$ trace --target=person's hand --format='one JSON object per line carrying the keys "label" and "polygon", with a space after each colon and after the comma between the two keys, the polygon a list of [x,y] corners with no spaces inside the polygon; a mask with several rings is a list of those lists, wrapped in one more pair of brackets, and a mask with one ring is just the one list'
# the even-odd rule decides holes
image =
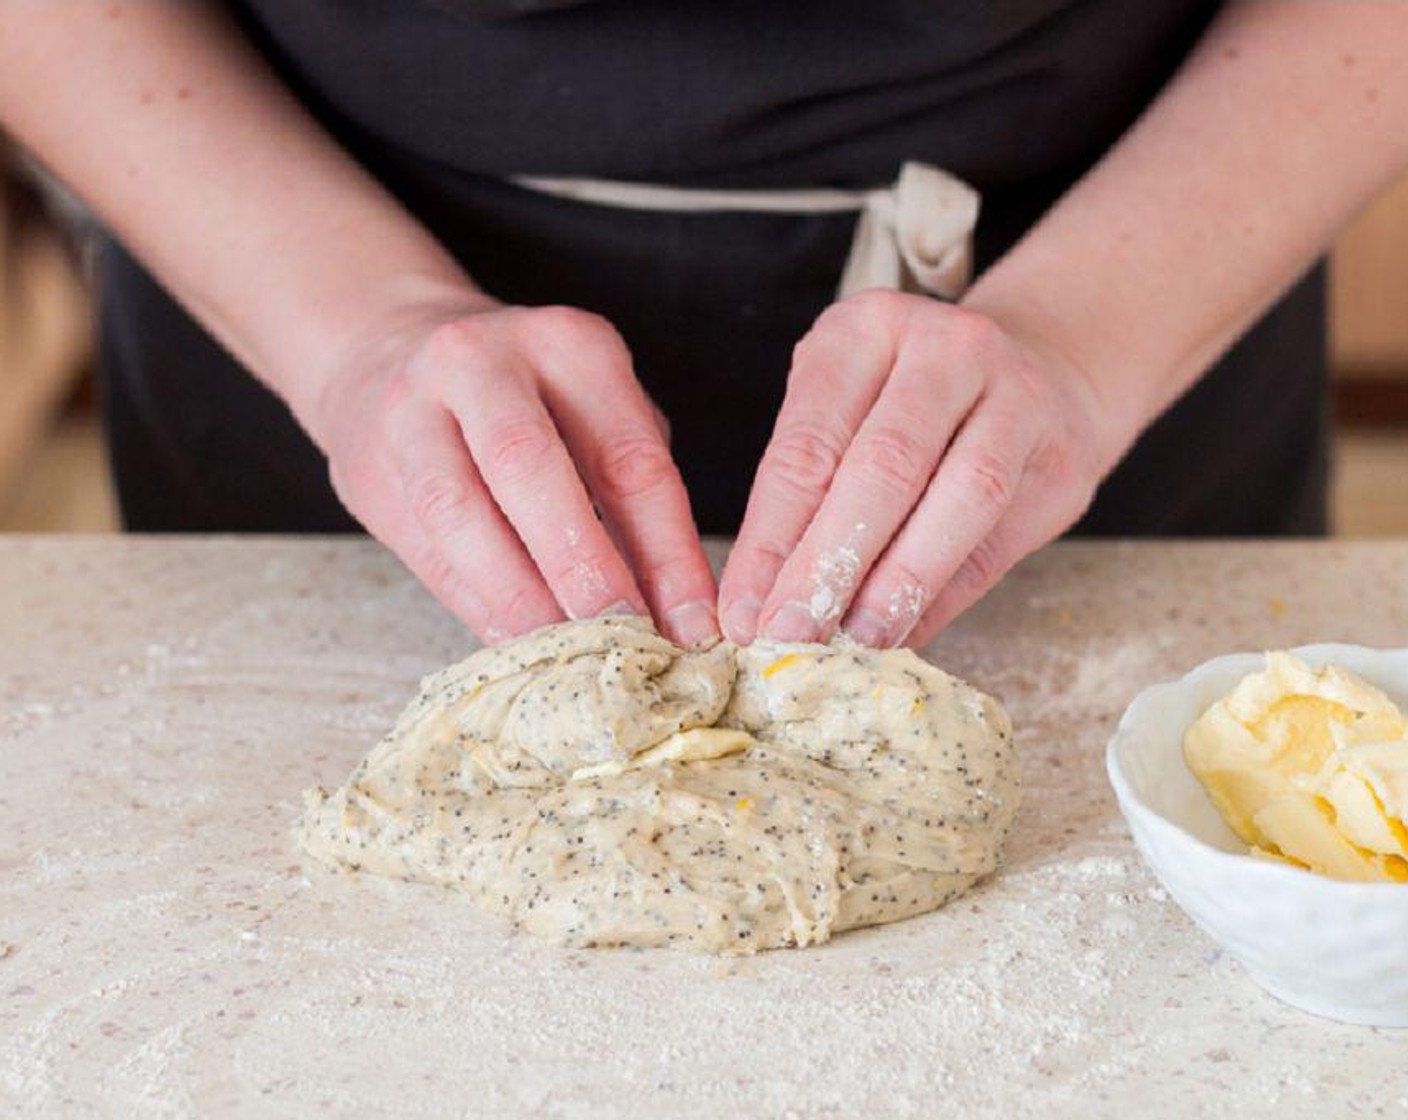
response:
{"label": "person's hand", "polygon": [[613,613],[651,613],[668,636],[689,645],[716,638],[715,587],[658,414],[635,378],[626,346],[607,321],[583,311],[553,307],[534,309],[485,305],[449,314],[430,310],[375,338],[328,381],[305,423],[328,456],[333,484],[340,499],[373,535],[391,548],[439,599],[491,643],[554,621]]}
{"label": "person's hand", "polygon": [[726,637],[745,643],[756,637],[824,642],[838,626],[860,643],[881,647],[923,643],[986,592],[1017,560],[1069,527],[1087,507],[1099,479],[1112,462],[1113,435],[1103,430],[1101,403],[1076,366],[1015,337],[982,313],[914,296],[869,290],[828,307],[795,350],[787,393],[755,481],[741,530],[721,579],[720,618]]}

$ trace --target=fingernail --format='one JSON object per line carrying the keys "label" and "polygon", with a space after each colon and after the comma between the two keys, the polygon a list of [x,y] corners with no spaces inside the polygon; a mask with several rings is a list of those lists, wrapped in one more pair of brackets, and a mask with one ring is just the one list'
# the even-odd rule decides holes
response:
{"label": "fingernail", "polygon": [[619,616],[639,616],[645,613],[638,605],[626,600],[620,600],[603,609],[598,613],[598,617]]}
{"label": "fingernail", "polygon": [[788,601],[764,622],[762,629],[762,635],[773,640],[801,642],[814,641],[818,633],[818,626],[816,621],[805,607],[798,603]]}
{"label": "fingernail", "polygon": [[712,641],[719,636],[713,608],[707,601],[695,600],[678,605],[667,612],[666,617],[668,627],[677,643],[687,647],[699,646]]}
{"label": "fingernail", "polygon": [[722,620],[725,633],[729,640],[741,645],[745,645],[753,641],[756,636],[761,604],[760,600],[754,597],[745,597],[734,600],[727,609]]}
{"label": "fingernail", "polygon": [[875,648],[886,648],[889,644],[889,627],[883,618],[868,610],[861,609],[853,613],[843,624],[843,632],[854,641],[862,645]]}

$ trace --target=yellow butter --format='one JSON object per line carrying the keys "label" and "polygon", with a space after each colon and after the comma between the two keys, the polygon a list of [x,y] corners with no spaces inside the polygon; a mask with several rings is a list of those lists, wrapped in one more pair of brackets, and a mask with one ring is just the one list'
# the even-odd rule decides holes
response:
{"label": "yellow butter", "polygon": [[1259,854],[1281,857],[1337,879],[1404,881],[1408,867],[1408,723],[1388,696],[1352,673],[1331,665],[1315,671],[1288,653],[1269,653],[1265,670],[1245,677],[1226,697],[1212,705],[1185,734],[1184,757],[1231,828]]}
{"label": "yellow butter", "polygon": [[709,727],[689,729],[674,733],[628,759],[619,759],[577,768],[570,774],[570,780],[575,781],[614,776],[632,769],[639,769],[671,763],[685,763],[717,759],[747,750],[755,740],[749,733],[735,729]]}
{"label": "yellow butter", "polygon": [[1373,881],[1384,878],[1380,857],[1355,845],[1336,827],[1334,811],[1322,800],[1308,794],[1292,792],[1269,804],[1257,814],[1256,820],[1272,851],[1283,855],[1311,869],[1334,878],[1361,881]]}
{"label": "yellow butter", "polygon": [[[1338,768],[1315,783],[1319,793],[1331,809],[1337,829],[1350,842],[1368,850],[1391,855],[1408,856],[1405,831],[1402,824],[1388,816],[1373,790],[1363,779],[1343,768]],[[1407,748],[1400,753],[1408,755]],[[1330,762],[1340,762],[1337,757]]]}
{"label": "yellow butter", "polygon": [[1386,814],[1400,822],[1408,820],[1408,753],[1399,742],[1380,742],[1348,747],[1339,751],[1346,770],[1363,780],[1372,790]]}
{"label": "yellow butter", "polygon": [[795,652],[786,654],[764,667],[760,672],[762,678],[769,679],[777,673],[801,661],[804,655]]}

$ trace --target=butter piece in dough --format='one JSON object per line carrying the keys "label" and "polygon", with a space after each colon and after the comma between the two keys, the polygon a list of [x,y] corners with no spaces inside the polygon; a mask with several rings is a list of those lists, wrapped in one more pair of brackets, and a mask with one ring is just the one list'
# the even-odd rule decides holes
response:
{"label": "butter piece in dough", "polygon": [[745,731],[713,727],[709,728],[695,728],[675,733],[628,759],[618,759],[579,768],[572,773],[571,780],[576,781],[592,778],[617,775],[629,768],[664,765],[673,762],[681,763],[716,759],[745,750],[753,743],[752,736]]}
{"label": "butter piece in dough", "polygon": [[659,636],[645,620],[616,618],[553,626],[470,658],[430,678],[389,735],[338,791],[311,791],[301,835],[308,852],[329,865],[457,887],[522,928],[573,945],[678,945],[728,953],[816,943],[843,929],[890,921],[938,907],[992,871],[1018,803],[1016,768],[1008,719],[995,702],[906,651],[766,644],[685,652]]}

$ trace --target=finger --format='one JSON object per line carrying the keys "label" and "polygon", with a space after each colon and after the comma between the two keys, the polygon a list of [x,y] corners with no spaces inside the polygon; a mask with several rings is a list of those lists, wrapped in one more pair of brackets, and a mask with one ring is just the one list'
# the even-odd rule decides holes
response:
{"label": "finger", "polygon": [[[560,609],[542,584],[547,610],[538,618],[531,611],[525,616],[490,609],[492,601],[481,595],[426,533],[410,508],[393,463],[387,461],[374,464],[357,464],[357,473],[372,481],[353,484],[335,462],[330,469],[334,489],[341,501],[375,539],[386,545],[443,605],[467,624],[486,643],[493,644],[533,627],[562,619]],[[380,494],[376,499],[367,495],[372,487]],[[521,605],[531,608],[532,600],[522,599]],[[541,579],[533,569],[530,574],[541,584]]]}
{"label": "finger", "polygon": [[672,442],[672,428],[669,418],[659,406],[651,399],[647,397],[652,419],[664,442],[669,446]]}
{"label": "finger", "polygon": [[549,606],[540,621],[517,625],[503,618],[496,618],[492,603],[471,584],[440,547],[422,530],[412,514],[407,511],[396,526],[383,532],[367,526],[382,543],[396,542],[394,550],[405,565],[439,602],[464,621],[486,645],[495,645],[542,625],[563,620],[561,609],[548,594]]}
{"label": "finger", "polygon": [[518,535],[568,618],[592,617],[605,612],[646,613],[647,607],[626,563],[598,519],[582,481],[543,402],[520,371],[499,367],[484,369],[477,354],[471,349],[460,356],[464,376],[450,378],[444,396],[458,423],[475,466],[493,498]]}
{"label": "finger", "polygon": [[1074,516],[1057,521],[1042,517],[1043,508],[1050,510],[1050,503],[1039,499],[1040,489],[1033,487],[1030,496],[1013,503],[1007,514],[967,557],[931,602],[924,615],[904,638],[904,644],[917,649],[935,638],[946,626],[990,591],[1018,561],[1059,535],[1074,520]]}
{"label": "finger", "polygon": [[864,329],[853,300],[826,312],[795,350],[786,393],[771,438],[760,463],[739,533],[724,569],[720,586],[720,618],[726,636],[744,644],[755,638],[762,609],[789,555],[796,547],[821,504],[845,452],[875,400],[895,358],[888,330]]}
{"label": "finger", "polygon": [[920,619],[903,641],[916,649],[932,640],[945,627],[991,590],[1012,567],[1033,551],[1056,538],[1078,519],[1089,501],[1090,493],[1069,491],[1068,484],[1030,463],[1016,496],[1001,519],[960,564],[952,576],[935,595]]}
{"label": "finger", "polygon": [[761,633],[768,638],[797,641],[826,641],[879,556],[903,526],[924,493],[954,433],[977,399],[981,382],[973,367],[960,364],[940,378],[934,374],[949,357],[931,336],[911,335],[900,351],[893,371],[846,452],[822,503],[798,545],[783,566],[763,607]]}
{"label": "finger", "polygon": [[400,499],[394,504],[398,551],[428,587],[488,641],[497,641],[563,618],[558,603],[518,537],[492,499],[474,467],[452,415],[442,409],[419,406],[392,411],[387,418],[387,444]]}
{"label": "finger", "polygon": [[842,629],[860,643],[881,648],[901,644],[940,591],[1004,516],[1018,490],[1034,438],[1031,424],[984,400],[961,427],[922,498],[858,592]]}
{"label": "finger", "polygon": [[552,356],[544,364],[544,398],[566,445],[614,536],[628,558],[651,610],[666,635],[686,646],[705,644],[719,637],[715,613],[718,592],[692,516],[688,496],[656,419],[656,413],[631,372],[629,354],[613,336],[593,352],[583,353],[569,366]]}

